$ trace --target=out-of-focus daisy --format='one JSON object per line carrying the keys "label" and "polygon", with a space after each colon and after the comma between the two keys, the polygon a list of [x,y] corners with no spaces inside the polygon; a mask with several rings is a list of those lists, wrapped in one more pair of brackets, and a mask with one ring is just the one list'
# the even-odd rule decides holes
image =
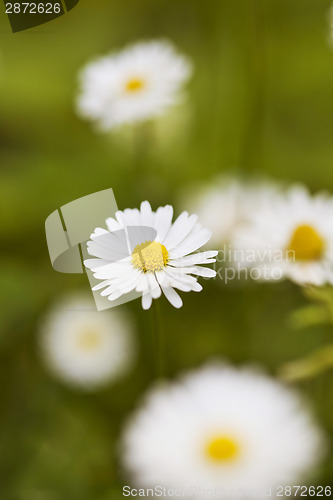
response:
{"label": "out-of-focus daisy", "polygon": [[[240,229],[233,242],[236,248],[243,251],[243,263],[252,266],[267,266],[269,272],[264,276],[269,280],[277,269],[283,275],[300,284],[322,285],[326,283],[333,283],[333,198],[322,192],[312,197],[303,186],[294,186],[285,193],[266,202],[259,210],[254,210],[249,216],[249,224],[244,228]],[[238,256],[242,254],[237,252]]]}
{"label": "out-of-focus daisy", "polygon": [[116,212],[115,217],[106,219],[107,230],[97,227],[88,242],[88,253],[97,258],[84,260],[84,265],[94,273],[94,277],[102,282],[95,286],[93,290],[105,289],[100,293],[111,301],[134,290],[142,294],[142,305],[143,309],[149,309],[153,299],[159,298],[162,292],[173,306],[179,309],[182,305],[182,301],[175,288],[185,292],[192,291],[200,292],[203,288],[197,281],[197,276],[214,277],[216,272],[200,265],[215,262],[216,251],[208,251],[192,254],[211,238],[211,232],[199,225],[197,215],[190,215],[186,212],[181,213],[173,224],[173,207],[169,205],[159,208],[154,213],[148,201],[143,201],[139,209],[128,209]]}
{"label": "out-of-focus daisy", "polygon": [[246,223],[252,211],[260,208],[279,191],[279,187],[274,183],[262,180],[254,181],[252,178],[246,181],[231,177],[220,176],[209,185],[204,186],[187,196],[189,208],[198,214],[202,223],[212,231],[212,238],[211,242],[215,245],[223,245],[230,242],[233,236],[234,232]]}
{"label": "out-of-focus daisy", "polygon": [[179,102],[184,84],[192,74],[192,66],[187,58],[177,53],[172,44],[167,41],[152,41],[148,42],[137,43],[119,52],[98,59],[88,64],[82,71],[80,76],[81,88],[77,103],[77,108],[80,115],[97,123],[101,129],[105,131],[123,124],[143,121],[156,116],[163,114],[166,108]]}
{"label": "out-of-focus daisy", "polygon": [[250,369],[237,370],[224,365],[207,367],[195,373],[190,373],[179,382],[158,387],[148,395],[143,405],[134,415],[125,430],[122,444],[124,466],[130,473],[137,488],[161,484],[171,488],[182,488],[196,496],[209,497],[215,490],[219,498],[226,497],[238,497],[237,492],[254,490],[258,491],[278,485],[301,484],[305,476],[316,464],[322,453],[322,436],[299,399],[298,395],[271,379]]}
{"label": "out-of-focus daisy", "polygon": [[52,373],[68,384],[82,389],[91,390],[102,386],[126,373],[133,362],[134,342],[132,326],[127,316],[120,309],[103,312],[96,312],[94,303],[84,298],[70,298],[54,306],[43,321],[40,331],[40,343],[42,355],[45,363]]}

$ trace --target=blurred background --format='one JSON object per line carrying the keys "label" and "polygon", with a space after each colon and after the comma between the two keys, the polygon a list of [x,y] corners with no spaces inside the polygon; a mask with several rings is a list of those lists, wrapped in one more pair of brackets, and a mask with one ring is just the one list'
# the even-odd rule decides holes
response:
{"label": "blurred background", "polygon": [[[1,387],[0,410],[0,496],[1,500],[101,500],[121,498],[125,477],[117,457],[117,438],[125,420],[155,376],[151,336],[151,313],[143,311],[138,300],[120,307],[135,319],[138,350],[136,365],[120,380],[91,394],[74,390],[50,375],[41,360],[37,343],[39,322],[50,306],[64,293],[89,290],[86,275],[63,275],[52,270],[45,240],[44,221],[57,207],[83,196],[112,186],[119,208],[136,207],[147,198],[154,208],[170,202],[178,213],[183,191],[194,183],[205,183],[221,173],[253,173],[288,182],[302,181],[312,190],[328,189],[333,193],[333,51],[329,43],[329,1],[277,0],[210,0],[162,0],[82,1],[67,15],[35,29],[12,35],[2,4],[0,58],[1,236],[0,285],[0,367]],[[305,356],[332,340],[333,328],[330,324],[306,325],[296,330],[289,314],[308,303],[301,290],[290,282],[225,286],[216,280],[205,281],[203,293],[183,294],[184,306],[178,311],[161,298],[160,303],[166,343],[166,375],[171,378],[186,369],[199,366],[210,358],[227,358],[236,363],[257,362],[275,375],[286,362]],[[90,124],[79,119],[74,112],[78,70],[90,59],[139,40],[166,37],[193,60],[195,70],[185,103],[170,110],[164,117],[139,129],[129,127],[112,134],[95,134]],[[319,421],[330,436],[333,429],[333,373],[328,371],[297,384],[311,403]],[[333,459],[325,461],[317,476],[318,484],[332,484]]]}

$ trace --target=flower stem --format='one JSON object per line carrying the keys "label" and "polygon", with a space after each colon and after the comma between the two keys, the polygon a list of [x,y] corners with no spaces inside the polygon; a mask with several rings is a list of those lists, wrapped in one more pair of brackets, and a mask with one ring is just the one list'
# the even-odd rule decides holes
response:
{"label": "flower stem", "polygon": [[[245,173],[254,173],[261,170],[263,161],[263,141],[266,103],[266,34],[264,5],[263,0],[246,0],[248,33],[249,37],[248,43],[244,52],[247,68],[247,107],[244,122],[240,152],[240,165],[245,171]],[[251,322],[247,307],[244,316],[244,322],[247,333],[246,346],[246,351],[250,359],[255,359],[258,340],[256,333],[251,327]]]}
{"label": "flower stem", "polygon": [[133,127],[132,134],[132,150],[133,154],[132,161],[132,168],[133,174],[138,181],[134,184],[133,196],[138,197],[138,193],[140,199],[145,195],[146,191],[144,187],[147,182],[151,174],[150,169],[150,165],[151,149],[154,144],[155,140],[153,124],[152,122],[144,122]]}
{"label": "flower stem", "polygon": [[250,65],[249,70],[248,87],[249,91],[248,104],[248,112],[245,120],[242,145],[240,157],[240,165],[248,170],[255,170],[259,169],[262,163],[262,150],[265,112],[266,84],[266,32],[264,18],[264,7],[261,0],[249,0],[248,4],[249,8],[250,52],[246,58]]}
{"label": "flower stem", "polygon": [[158,300],[153,300],[152,309],[152,325],[152,335],[153,353],[155,364],[155,372],[158,379],[163,379],[165,376],[165,339],[162,319],[161,316],[160,305]]}

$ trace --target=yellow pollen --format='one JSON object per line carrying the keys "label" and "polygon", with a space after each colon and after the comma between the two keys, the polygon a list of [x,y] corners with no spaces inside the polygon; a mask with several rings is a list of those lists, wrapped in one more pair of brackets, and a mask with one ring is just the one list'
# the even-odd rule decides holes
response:
{"label": "yellow pollen", "polygon": [[308,261],[315,260],[319,259],[322,255],[324,250],[324,243],[323,239],[320,235],[311,225],[304,224],[297,227],[294,231],[286,252],[294,254],[292,256],[297,260],[301,260]]}
{"label": "yellow pollen", "polygon": [[154,241],[147,241],[137,245],[134,249],[132,256],[132,264],[134,268],[139,269],[144,273],[149,272],[153,272],[162,270],[166,266],[168,262],[169,256],[168,252],[164,245],[158,242]]}
{"label": "yellow pollen", "polygon": [[139,78],[132,78],[126,82],[125,88],[127,92],[131,93],[136,92],[142,90],[145,86],[145,81]]}
{"label": "yellow pollen", "polygon": [[90,330],[86,330],[80,333],[77,342],[79,347],[83,350],[87,351],[91,351],[95,349],[100,345],[101,341],[100,334],[92,329]]}
{"label": "yellow pollen", "polygon": [[206,455],[210,460],[214,462],[221,463],[229,462],[234,460],[238,457],[239,453],[239,446],[237,442],[231,437],[227,436],[218,436],[210,440],[206,446]]}

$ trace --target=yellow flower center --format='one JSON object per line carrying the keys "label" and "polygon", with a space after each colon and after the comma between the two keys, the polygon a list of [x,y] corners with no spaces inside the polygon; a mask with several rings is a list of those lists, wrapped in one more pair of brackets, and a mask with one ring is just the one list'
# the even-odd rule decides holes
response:
{"label": "yellow flower center", "polygon": [[288,252],[293,252],[294,258],[297,260],[314,260],[318,259],[322,256],[324,249],[324,242],[322,236],[310,225],[304,224],[297,227],[294,231],[287,249]]}
{"label": "yellow flower center", "polygon": [[207,443],[205,451],[207,456],[211,461],[219,463],[224,463],[229,462],[234,460],[238,457],[239,453],[239,446],[236,440],[229,436],[216,436]]}
{"label": "yellow flower center", "polygon": [[99,346],[101,342],[101,338],[100,333],[92,329],[88,329],[81,332],[80,333],[78,337],[77,343],[79,347],[83,350],[87,351],[91,351],[95,349]]}
{"label": "yellow flower center", "polygon": [[145,83],[143,79],[137,78],[132,78],[126,82],[125,88],[128,93],[134,93],[141,90],[145,87]]}
{"label": "yellow flower center", "polygon": [[168,252],[164,245],[158,242],[154,241],[147,241],[137,245],[134,249],[132,256],[132,264],[134,268],[139,269],[144,273],[149,272],[153,272],[162,270],[166,266],[168,262],[169,256]]}

